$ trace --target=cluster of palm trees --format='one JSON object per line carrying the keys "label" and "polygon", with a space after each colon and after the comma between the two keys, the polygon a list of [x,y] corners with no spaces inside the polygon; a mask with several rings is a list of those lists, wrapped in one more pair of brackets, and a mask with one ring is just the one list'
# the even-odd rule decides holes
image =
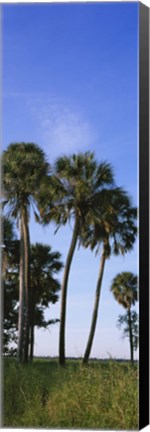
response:
{"label": "cluster of palm trees", "polygon": [[54,221],[57,229],[71,220],[74,224],[72,236],[68,253],[66,260],[61,288],[61,302],[59,348],[59,365],[65,365],[65,330],[67,294],[69,274],[74,252],[77,245],[87,248],[88,247],[100,254],[100,265],[95,295],[95,300],[89,337],[83,360],[83,364],[88,361],[93,341],[96,325],[104,269],[106,261],[113,254],[124,254],[132,250],[136,238],[137,230],[136,224],[137,216],[137,210],[133,205],[127,192],[116,185],[111,165],[105,161],[99,163],[92,152],[88,152],[59,157],[53,167],[49,164],[45,154],[40,147],[33,143],[16,143],[11,145],[3,153],[3,176],[4,198],[3,202],[5,214],[16,220],[20,231],[19,294],[18,348],[18,357],[19,361],[27,362],[29,354],[29,333],[31,318],[31,277],[30,240],[29,225],[31,209],[34,213],[36,221],[44,225]]}

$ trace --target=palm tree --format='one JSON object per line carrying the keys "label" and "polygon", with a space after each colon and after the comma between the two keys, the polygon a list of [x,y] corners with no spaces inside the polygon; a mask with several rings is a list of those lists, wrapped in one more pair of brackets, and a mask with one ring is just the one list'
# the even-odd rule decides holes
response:
{"label": "palm tree", "polygon": [[58,292],[60,289],[60,284],[56,277],[57,274],[62,268],[61,256],[59,252],[52,252],[51,246],[50,246],[37,243],[31,246],[31,252],[30,256],[31,264],[30,269],[31,279],[30,283],[31,287],[30,312],[30,359],[34,358],[33,357],[34,341],[34,329],[35,325],[45,327],[49,325],[58,321],[59,320],[50,320],[46,322],[43,318],[43,313],[44,309],[48,307],[50,303],[55,304],[58,300]]}
{"label": "palm tree", "polygon": [[[128,337],[130,342],[130,338],[132,341],[131,345],[133,350],[137,350],[138,344],[138,315],[136,311],[135,310],[131,310],[131,313],[130,318],[129,320],[128,309],[127,312],[125,314],[121,315],[119,315],[117,323],[117,327],[120,328],[121,328],[123,324],[125,326],[123,330],[123,337]],[[133,357],[131,354],[131,364],[133,364]],[[131,352],[131,349],[130,350]]]}
{"label": "palm tree", "polygon": [[38,197],[40,186],[44,176],[48,174],[49,170],[49,165],[42,150],[35,143],[18,143],[10,144],[7,150],[3,154],[3,170],[4,200],[5,198],[4,205],[9,207],[9,213],[12,218],[16,219],[20,227],[20,273],[19,302],[20,306],[19,310],[18,333],[18,360],[27,362],[28,358],[29,332],[29,304],[30,282],[30,272],[29,259],[30,243],[29,228],[30,210],[32,206],[36,219],[38,215],[36,208],[38,207]]}
{"label": "palm tree", "polygon": [[110,290],[111,290],[115,298],[118,302],[120,304],[126,309],[127,309],[127,317],[129,334],[130,346],[131,362],[133,365],[133,363],[134,340],[133,335],[132,314],[131,307],[135,305],[135,303],[137,300],[137,276],[130,272],[124,272],[120,273],[113,279]]}
{"label": "palm tree", "polygon": [[83,234],[82,241],[83,245],[86,247],[90,246],[92,250],[96,248],[96,253],[98,253],[100,247],[102,249],[97,283],[95,295],[95,299],[90,330],[86,348],[83,359],[83,363],[87,363],[88,361],[91,350],[96,327],[101,290],[105,264],[107,259],[113,254],[118,255],[119,253],[124,254],[132,250],[136,235],[136,227],[135,223],[136,215],[136,209],[132,206],[129,198],[125,192],[121,189],[112,190],[107,194],[107,198],[104,202],[103,213],[101,207],[99,211],[99,218],[96,218],[95,220]]}
{"label": "palm tree", "polygon": [[59,348],[59,363],[64,366],[65,363],[65,331],[66,311],[67,291],[70,268],[77,243],[80,239],[80,235],[82,227],[86,222],[87,218],[92,218],[92,215],[95,214],[97,207],[97,202],[103,203],[103,196],[106,192],[108,188],[112,188],[113,182],[113,175],[111,165],[105,162],[98,164],[94,158],[94,154],[90,152],[74,154],[70,157],[65,156],[58,158],[55,164],[55,172],[53,177],[50,202],[54,204],[47,207],[47,201],[46,204],[45,223],[53,219],[56,223],[58,227],[62,224],[72,221],[73,223],[73,230],[71,242],[68,253],[65,266],[61,290],[61,302],[60,325]]}

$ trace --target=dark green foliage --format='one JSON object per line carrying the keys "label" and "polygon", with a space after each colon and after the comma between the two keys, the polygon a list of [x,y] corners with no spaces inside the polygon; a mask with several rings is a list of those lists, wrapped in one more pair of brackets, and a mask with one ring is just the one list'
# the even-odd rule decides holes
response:
{"label": "dark green foliage", "polygon": [[118,274],[113,280],[110,288],[115,298],[118,302],[120,304],[127,310],[126,314],[120,317],[119,316],[120,324],[126,324],[125,330],[125,334],[127,334],[129,338],[130,345],[131,359],[131,363],[133,363],[133,352],[137,344],[137,314],[131,309],[135,304],[137,300],[137,276],[130,272],[123,272]]}
{"label": "dark green foliage", "polygon": [[38,203],[38,190],[44,176],[46,176],[50,170],[50,166],[46,160],[45,155],[41,148],[37,145],[33,143],[23,143],[14,143],[10,144],[7,150],[3,152],[3,159],[2,157],[3,168],[4,198],[7,205],[8,202],[9,208],[9,212],[15,219],[20,217],[20,211],[22,206],[26,206],[28,215],[29,216],[31,201],[33,205]]}
{"label": "dark green foliage", "polygon": [[12,353],[12,348],[14,351],[17,349],[11,347],[11,343],[13,342],[13,344],[17,342],[17,336],[16,334],[18,326],[18,293],[16,283],[16,275],[10,272],[7,276],[5,281],[3,285],[3,293],[4,291],[3,300],[4,307],[3,312],[3,353],[8,354]]}
{"label": "dark green foliage", "polygon": [[[114,181],[112,169],[111,165],[109,163],[105,162],[98,164],[92,152],[88,152],[84,153],[74,154],[70,156],[63,156],[57,159],[54,166],[54,174],[51,176],[48,187],[49,191],[49,196],[47,190],[47,197],[45,194],[45,209],[43,205],[43,218],[47,222],[54,219],[59,228],[60,224],[65,224],[73,217],[74,219],[77,215],[80,221],[79,225],[79,229],[81,229],[82,225],[86,221],[87,215],[94,213],[96,200],[99,200],[102,204],[102,195],[106,188],[112,187]],[[43,199],[43,203],[44,205],[44,197]]]}
{"label": "dark green foliage", "polygon": [[53,252],[50,246],[37,243],[31,246],[30,261],[30,287],[31,291],[30,300],[30,342],[31,346],[30,353],[30,358],[33,358],[34,332],[34,326],[45,328],[51,324],[58,322],[58,319],[45,321],[44,317],[44,313],[45,309],[49,307],[50,303],[55,304],[58,300],[58,293],[60,289],[60,284],[56,277],[56,276],[61,269],[63,265],[61,261],[61,254],[58,252]]}
{"label": "dark green foliage", "polygon": [[1,247],[2,255],[2,270],[4,278],[6,274],[10,268],[15,270],[15,269],[19,267],[19,250],[20,246],[14,229],[14,224],[12,220],[3,216],[1,221],[2,225],[2,243]]}
{"label": "dark green foliage", "polygon": [[[30,315],[30,327],[47,328],[49,325],[54,324],[60,320],[56,319],[45,320],[44,313],[46,308],[48,308],[50,303],[53,304],[58,301],[58,293],[60,289],[60,284],[56,277],[56,276],[62,267],[61,256],[59,252],[53,252],[50,246],[37,243],[37,244],[31,246],[30,257],[30,288],[31,292]],[[4,315],[3,319],[4,335],[4,353],[9,354],[16,351],[17,336],[16,332],[18,328],[18,312],[19,290],[19,259],[18,255],[19,245],[19,241],[15,239],[15,235],[13,231],[13,224],[6,218],[4,226],[5,275],[3,284],[4,300]],[[32,358],[33,356],[33,349],[34,341],[31,342],[31,335],[30,338],[30,343],[32,346]],[[18,248],[14,247],[16,241]],[[16,248],[17,250],[17,254],[15,254]],[[13,349],[11,344],[13,341]]]}
{"label": "dark green foliage", "polygon": [[49,300],[54,303],[58,300],[58,292],[60,288],[60,284],[56,278],[56,276],[61,269],[62,269],[63,265],[61,261],[61,254],[58,252],[53,252],[51,246],[38,243],[31,246],[30,260],[31,282],[31,291],[33,294],[35,303],[38,304],[40,303],[43,307],[48,307]]}
{"label": "dark green foliage", "polygon": [[124,272],[117,274],[117,275],[113,280],[110,290],[111,290],[116,300],[126,309],[131,308],[131,306],[134,306],[136,301],[137,301],[137,276],[130,272]]}
{"label": "dark green foliage", "polygon": [[93,250],[95,250],[97,254],[102,245],[104,245],[105,253],[106,258],[110,258],[111,254],[117,255],[121,254],[123,255],[128,252],[130,252],[133,248],[137,233],[137,228],[136,224],[137,216],[137,209],[131,205],[132,203],[126,191],[121,188],[114,188],[103,192],[102,199],[102,203],[97,201],[97,210],[95,215],[93,219],[89,221],[89,223],[82,232],[81,240],[84,246],[85,247],[89,247]]}
{"label": "dark green foliage", "polygon": [[16,333],[18,324],[18,285],[19,253],[19,242],[17,239],[14,229],[13,222],[5,217],[3,217],[2,220],[3,242],[2,255],[2,288],[3,296],[2,294],[3,306],[3,352],[6,354],[11,354],[16,352],[16,348],[11,347],[11,343],[15,343],[17,339]]}
{"label": "dark green foliage", "polygon": [[[132,309],[131,314],[131,325],[133,340],[133,346],[134,350],[137,350],[138,344],[139,335],[138,320],[138,315],[136,311]],[[123,330],[123,337],[127,337],[129,340],[129,321],[128,312],[127,312],[123,315],[119,315],[117,324],[118,328],[124,327]]]}

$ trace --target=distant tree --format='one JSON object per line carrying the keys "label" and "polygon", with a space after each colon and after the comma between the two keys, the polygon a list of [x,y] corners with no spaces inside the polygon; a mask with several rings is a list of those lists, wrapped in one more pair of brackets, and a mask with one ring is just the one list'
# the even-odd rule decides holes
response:
{"label": "distant tree", "polygon": [[5,216],[2,216],[2,221],[1,219],[2,225],[2,242],[1,246],[2,262],[2,273],[5,278],[5,276],[9,267],[9,269],[14,267],[19,266],[19,250],[20,244],[15,233],[13,221]]}
{"label": "distant tree", "polygon": [[32,206],[36,219],[38,218],[38,196],[41,184],[42,181],[49,171],[49,165],[46,160],[44,152],[35,143],[18,143],[10,144],[7,150],[3,152],[3,174],[4,200],[4,205],[9,207],[9,215],[16,220],[20,227],[20,258],[19,293],[19,315],[18,330],[19,334],[18,341],[18,357],[19,361],[28,362],[29,331],[29,320],[30,288],[30,255],[29,257],[30,249],[29,222],[30,216],[30,210]]}
{"label": "distant tree", "polygon": [[133,334],[134,325],[136,325],[136,314],[132,314],[132,309],[131,311],[132,306],[134,306],[137,300],[137,276],[131,272],[124,272],[117,274],[117,276],[113,279],[112,284],[110,289],[112,292],[115,298],[118,302],[120,304],[127,310],[127,312],[124,316],[120,318],[120,325],[124,323],[128,325],[127,326],[129,336],[130,346],[131,361],[132,365],[134,360],[133,356],[135,341]]}
{"label": "distant tree", "polygon": [[37,243],[31,246],[30,261],[30,265],[31,279],[30,283],[31,291],[30,314],[30,359],[34,358],[33,357],[34,343],[34,330],[35,326],[45,328],[49,325],[58,322],[58,319],[45,321],[44,316],[44,312],[46,308],[48,308],[50,303],[55,304],[58,300],[58,295],[60,288],[60,284],[56,277],[58,273],[62,268],[61,256],[59,252],[53,252],[51,247],[47,245]]}
{"label": "distant tree", "polygon": [[17,339],[18,317],[18,287],[16,283],[17,274],[10,272],[6,274],[6,278],[3,284],[3,339],[3,350],[4,354],[8,354],[13,355],[11,354],[16,353],[16,349],[15,344],[17,343]]}
{"label": "distant tree", "polygon": [[[56,276],[62,267],[61,256],[59,252],[53,252],[50,246],[37,243],[36,245],[31,245],[30,258],[31,264],[30,277],[30,287],[31,292],[30,301],[30,359],[33,359],[34,341],[34,330],[36,325],[39,328],[46,328],[50,325],[57,323],[60,319],[52,319],[46,320],[44,315],[47,308],[58,301],[58,295],[60,288],[60,284],[56,277]],[[4,336],[4,353],[9,353],[16,352],[15,344],[17,343],[18,317],[19,284],[19,262],[12,268],[9,260],[9,265],[5,273],[4,288],[4,314],[3,318]],[[13,341],[13,348],[9,347]],[[9,244],[11,248],[11,241]]]}
{"label": "distant tree", "polygon": [[[13,223],[11,220],[3,216],[2,219],[2,246],[1,244],[2,252],[2,296],[3,306],[2,310],[3,322],[3,350],[4,354],[12,354],[16,352],[16,347],[15,349],[14,344],[17,340],[17,336],[18,304],[18,285],[19,253],[19,242],[17,239]],[[10,347],[12,342],[14,346]]]}
{"label": "distant tree", "polygon": [[132,335],[133,351],[137,350],[138,344],[138,315],[136,311],[135,310],[131,310],[130,322],[129,320],[129,316],[128,311],[123,315],[119,315],[117,324],[118,328],[124,327],[123,330],[123,337],[127,337],[129,340],[130,343],[130,337],[131,339],[130,333],[130,331]]}

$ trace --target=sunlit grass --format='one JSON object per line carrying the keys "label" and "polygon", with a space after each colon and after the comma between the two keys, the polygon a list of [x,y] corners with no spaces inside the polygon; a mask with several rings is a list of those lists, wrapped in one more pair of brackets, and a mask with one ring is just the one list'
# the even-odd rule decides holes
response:
{"label": "sunlit grass", "polygon": [[116,429],[138,429],[138,383],[137,366],[131,367],[129,363],[119,363],[112,360],[104,362],[97,361],[91,362],[88,367],[82,367],[80,360],[72,361],[68,361],[65,368],[60,368],[56,360],[35,359],[32,364],[28,364],[27,366],[19,365],[15,359],[6,359],[4,363],[4,412],[3,427],[26,427],[59,428]]}

